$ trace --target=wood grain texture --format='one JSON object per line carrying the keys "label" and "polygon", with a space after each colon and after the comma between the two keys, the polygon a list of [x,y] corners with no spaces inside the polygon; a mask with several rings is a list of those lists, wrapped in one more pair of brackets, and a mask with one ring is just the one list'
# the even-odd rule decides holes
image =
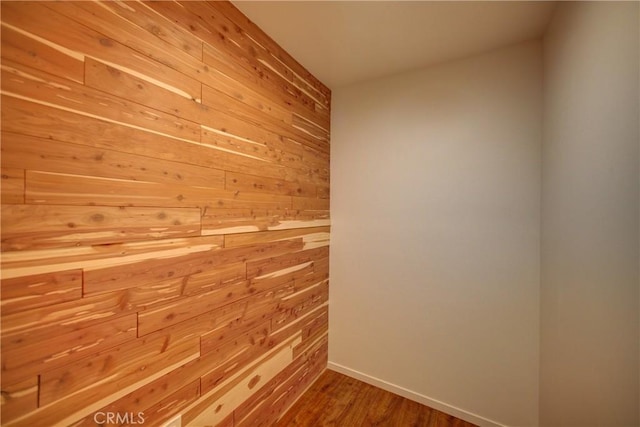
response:
{"label": "wood grain texture", "polygon": [[1,204],[17,204],[24,203],[25,181],[25,169],[8,168],[3,166],[0,171],[2,179],[0,183],[2,191],[1,196]]}
{"label": "wood grain texture", "polygon": [[0,408],[2,412],[2,419],[4,423],[10,422],[21,415],[36,410],[38,405],[38,377],[32,376],[28,379],[21,382],[15,382],[11,384],[2,384],[2,400]]}
{"label": "wood grain texture", "polygon": [[[149,181],[161,183],[203,187],[225,188],[225,171],[193,165],[97,147],[91,147],[13,133],[3,132],[1,136],[2,140],[2,166],[5,167],[75,175],[93,176],[138,181]],[[24,172],[20,177],[24,181]]]}
{"label": "wood grain texture", "polygon": [[61,302],[76,300],[82,298],[82,269],[77,270],[61,271],[53,273],[18,277],[11,279],[4,279],[0,280],[1,290],[0,296],[2,304],[1,308],[3,316],[36,308],[48,306]]}
{"label": "wood grain texture", "polygon": [[198,1],[56,2],[1,2],[1,229],[1,418],[6,426],[61,425],[87,426],[123,424],[93,417],[98,413],[142,416],[148,425],[161,425],[180,412],[184,425],[266,425],[275,421],[324,369],[327,359],[328,295],[330,106],[331,92],[229,2]]}
{"label": "wood grain texture", "polygon": [[434,427],[474,427],[475,425],[418,403],[330,370],[326,370],[316,381],[275,425],[279,427],[304,426],[332,426],[336,425],[353,426],[411,426]]}
{"label": "wood grain texture", "polygon": [[177,237],[199,236],[201,227],[200,222],[200,208],[183,209],[115,207],[100,206],[96,207],[57,206],[47,205],[7,205],[2,207],[2,251],[26,249],[33,249],[117,243],[127,241],[159,239]]}
{"label": "wood grain texture", "polygon": [[37,342],[12,344],[3,349],[2,382],[13,383],[20,379],[32,377],[42,372],[70,363],[96,351],[112,347],[135,338],[136,326],[136,314],[128,314],[111,320],[66,333],[61,333],[44,337]]}

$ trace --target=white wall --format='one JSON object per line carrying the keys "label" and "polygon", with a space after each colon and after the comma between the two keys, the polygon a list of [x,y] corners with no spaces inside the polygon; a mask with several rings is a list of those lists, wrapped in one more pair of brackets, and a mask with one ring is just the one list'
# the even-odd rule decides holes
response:
{"label": "white wall", "polygon": [[431,68],[334,90],[332,106],[331,200],[332,222],[330,314],[330,366],[394,390],[467,419],[490,426],[492,421],[517,426],[536,425],[538,416],[541,120],[541,45],[536,41]]}
{"label": "white wall", "polygon": [[639,52],[638,3],[578,3],[568,2],[559,6],[544,40],[544,114],[542,230],[541,343],[540,417],[542,426],[638,426],[640,401],[639,386],[639,268],[638,233],[639,155],[638,58]]}

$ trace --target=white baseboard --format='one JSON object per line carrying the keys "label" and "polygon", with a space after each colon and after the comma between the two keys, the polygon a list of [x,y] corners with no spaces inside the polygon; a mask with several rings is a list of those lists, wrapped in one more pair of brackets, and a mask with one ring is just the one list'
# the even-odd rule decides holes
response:
{"label": "white baseboard", "polygon": [[456,407],[396,385],[330,361],[329,360],[327,368],[390,392],[425,405],[461,419],[475,424],[482,427],[507,427],[502,424],[469,412]]}

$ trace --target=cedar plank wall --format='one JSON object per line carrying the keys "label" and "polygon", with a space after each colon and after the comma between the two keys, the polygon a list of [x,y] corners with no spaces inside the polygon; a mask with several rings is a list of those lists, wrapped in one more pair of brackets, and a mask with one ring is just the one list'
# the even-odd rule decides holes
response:
{"label": "cedar plank wall", "polygon": [[324,369],[327,359],[329,207],[329,91],[228,2],[60,2],[2,2],[2,159],[2,424],[7,426],[94,425],[95,412],[144,413],[145,425],[160,425],[180,412],[184,425],[270,425]]}

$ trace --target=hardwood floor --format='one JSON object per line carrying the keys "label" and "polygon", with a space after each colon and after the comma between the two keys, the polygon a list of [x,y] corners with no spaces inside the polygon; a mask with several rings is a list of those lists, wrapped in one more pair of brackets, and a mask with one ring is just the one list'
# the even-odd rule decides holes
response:
{"label": "hardwood floor", "polygon": [[418,426],[423,427],[474,427],[475,425],[394,394],[330,370],[326,370],[318,379],[276,424],[277,427],[306,426],[362,427],[367,426],[400,427]]}

